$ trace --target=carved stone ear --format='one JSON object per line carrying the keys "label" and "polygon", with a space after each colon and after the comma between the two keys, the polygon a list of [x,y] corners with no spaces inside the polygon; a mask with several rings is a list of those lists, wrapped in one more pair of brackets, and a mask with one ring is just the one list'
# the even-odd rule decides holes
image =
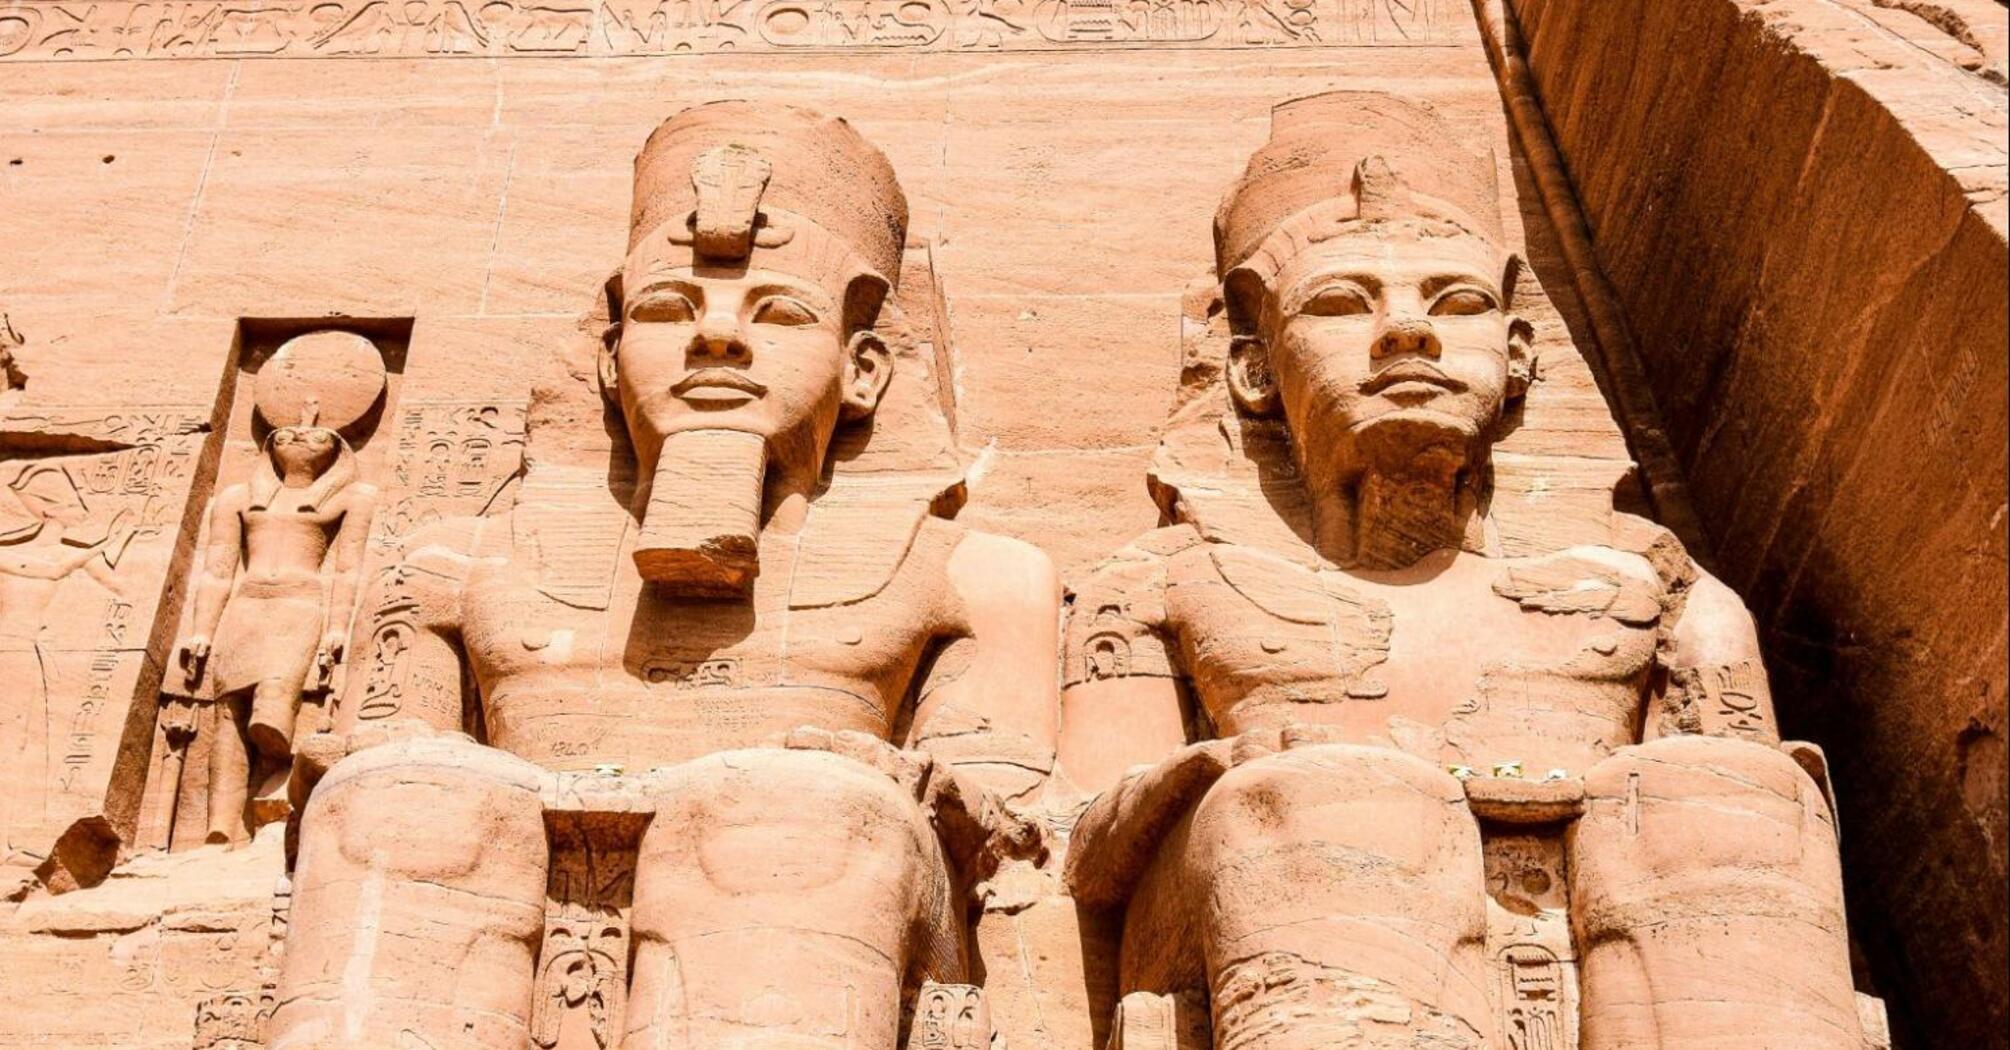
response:
{"label": "carved stone ear", "polygon": [[612,401],[618,397],[618,371],[616,355],[622,332],[624,313],[624,289],[622,272],[616,271],[604,283],[605,326],[603,330],[597,356],[598,376],[603,396]]}
{"label": "carved stone ear", "polygon": [[1518,253],[1508,252],[1501,281],[1501,299],[1504,309],[1512,309],[1520,281],[1528,271],[1528,264]]}
{"label": "carved stone ear", "polygon": [[841,378],[841,416],[849,422],[868,418],[875,410],[891,379],[894,365],[894,356],[882,338],[872,330],[856,332],[849,341]]}
{"label": "carved stone ear", "polygon": [[1230,392],[1236,404],[1244,413],[1255,416],[1270,416],[1277,412],[1279,404],[1278,390],[1267,347],[1260,339],[1252,336],[1236,336],[1231,343],[1225,373]]}
{"label": "carved stone ear", "polygon": [[1533,347],[1534,331],[1532,324],[1512,310],[1519,284],[1529,269],[1528,264],[1518,253],[1510,252],[1507,257],[1501,282],[1502,304],[1509,312],[1508,340],[1509,370],[1506,397],[1511,400],[1523,397],[1537,377],[1537,363]]}
{"label": "carved stone ear", "polygon": [[1518,315],[1510,315],[1508,330],[1508,381],[1506,391],[1507,398],[1513,400],[1523,397],[1537,377],[1537,359],[1533,348],[1534,330],[1532,324]]}

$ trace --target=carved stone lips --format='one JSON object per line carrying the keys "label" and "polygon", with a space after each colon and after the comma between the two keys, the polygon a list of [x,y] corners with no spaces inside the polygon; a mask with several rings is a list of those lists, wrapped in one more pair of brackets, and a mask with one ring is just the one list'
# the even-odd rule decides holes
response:
{"label": "carved stone lips", "polygon": [[715,391],[730,391],[754,397],[763,396],[767,391],[767,387],[743,373],[735,370],[722,368],[706,368],[692,372],[671,388],[671,393],[681,396],[692,392]]}
{"label": "carved stone lips", "polygon": [[1421,361],[1409,361],[1392,365],[1374,374],[1362,386],[1363,392],[1370,395],[1378,394],[1395,387],[1408,384],[1423,384],[1436,387],[1449,392],[1458,392],[1464,390],[1466,385],[1433,366]]}

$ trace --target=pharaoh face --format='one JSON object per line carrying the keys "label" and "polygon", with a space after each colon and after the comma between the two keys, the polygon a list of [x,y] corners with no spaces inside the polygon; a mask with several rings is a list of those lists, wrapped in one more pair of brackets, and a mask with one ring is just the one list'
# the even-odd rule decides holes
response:
{"label": "pharaoh face", "polygon": [[339,440],[335,432],[323,427],[298,426],[277,428],[270,437],[270,448],[275,467],[282,476],[298,476],[319,477],[333,465],[337,457]]}
{"label": "pharaoh face", "polygon": [[763,267],[645,266],[632,256],[626,276],[620,340],[615,350],[603,359],[603,382],[617,399],[637,448],[647,456],[667,435],[687,430],[718,429],[748,432],[767,438],[771,448],[800,448],[819,463],[840,416],[870,413],[885,385],[892,358],[871,333],[848,333],[844,288]]}
{"label": "pharaoh face", "polygon": [[1345,233],[1305,248],[1280,269],[1263,300],[1259,325],[1270,375],[1262,377],[1304,454],[1423,456],[1437,449],[1462,452],[1490,437],[1508,399],[1519,394],[1526,367],[1528,326],[1507,311],[1502,252],[1493,243],[1443,223],[1405,223],[1397,228]]}

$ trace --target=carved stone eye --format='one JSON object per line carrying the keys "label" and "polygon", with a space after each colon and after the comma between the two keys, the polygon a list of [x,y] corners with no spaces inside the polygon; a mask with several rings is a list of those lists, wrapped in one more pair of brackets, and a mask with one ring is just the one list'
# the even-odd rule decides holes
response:
{"label": "carved stone eye", "polygon": [[1299,310],[1300,315],[1323,317],[1353,316],[1372,313],[1373,307],[1367,296],[1357,288],[1342,286],[1337,286],[1322,290],[1310,297]]}
{"label": "carved stone eye", "polygon": [[756,306],[752,316],[753,323],[792,326],[803,326],[817,324],[818,316],[810,307],[794,299],[779,296],[766,299]]}
{"label": "carved stone eye", "polygon": [[676,293],[654,293],[634,303],[629,310],[629,320],[644,323],[689,323],[696,319],[695,305],[686,296]]}
{"label": "carved stone eye", "polygon": [[1458,288],[1446,292],[1432,304],[1429,313],[1434,316],[1468,316],[1489,313],[1497,308],[1493,297],[1482,291],[1470,288]]}

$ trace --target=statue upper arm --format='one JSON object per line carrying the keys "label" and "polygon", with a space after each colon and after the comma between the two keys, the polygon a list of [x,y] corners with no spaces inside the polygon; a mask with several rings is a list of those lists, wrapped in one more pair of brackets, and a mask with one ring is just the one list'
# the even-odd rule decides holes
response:
{"label": "statue upper arm", "polygon": [[968,769],[1005,797],[1022,796],[1043,782],[1053,763],[1057,684],[1056,659],[1061,602],[1060,579],[1050,559],[1040,550],[1016,540],[969,531],[959,538],[946,566],[953,606],[950,643],[937,656],[916,711],[910,742],[941,759]]}
{"label": "statue upper arm", "polygon": [[1754,622],[1738,595],[1715,577],[1698,570],[1670,636],[1665,657],[1664,709],[1674,724],[1659,726],[1659,735],[1681,732],[1748,738],[1767,743],[1778,743],[1780,735]]}
{"label": "statue upper arm", "polygon": [[364,599],[351,651],[361,660],[350,672],[335,722],[338,731],[351,732],[363,723],[413,719],[437,730],[464,730],[463,657],[459,637],[462,587],[479,559],[479,526],[450,533],[423,532],[414,537],[403,558],[375,574]]}
{"label": "statue upper arm", "polygon": [[1131,766],[1159,761],[1187,742],[1186,716],[1165,600],[1167,547],[1183,539],[1186,530],[1166,529],[1151,533],[1096,569],[1072,597],[1063,647],[1061,765],[1072,787],[1092,794],[1111,786]]}

